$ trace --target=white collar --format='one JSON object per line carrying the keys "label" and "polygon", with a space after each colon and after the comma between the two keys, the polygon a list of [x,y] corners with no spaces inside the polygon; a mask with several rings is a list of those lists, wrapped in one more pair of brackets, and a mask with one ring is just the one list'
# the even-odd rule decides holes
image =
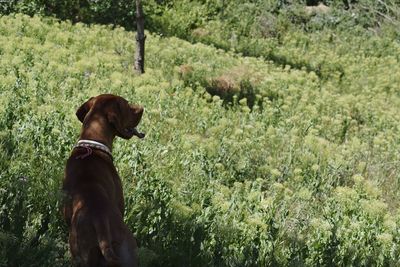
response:
{"label": "white collar", "polygon": [[101,143],[96,141],[83,139],[84,140],[79,140],[75,147],[86,147],[95,148],[103,151],[104,152],[108,154],[112,157],[111,149],[105,145]]}

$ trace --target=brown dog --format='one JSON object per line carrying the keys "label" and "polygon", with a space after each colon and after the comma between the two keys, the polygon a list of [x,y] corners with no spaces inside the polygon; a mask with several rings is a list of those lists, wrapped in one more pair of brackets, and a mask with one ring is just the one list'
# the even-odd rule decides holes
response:
{"label": "brown dog", "polygon": [[111,151],[113,140],[116,136],[128,139],[135,135],[142,139],[145,135],[138,132],[136,128],[140,121],[143,113],[143,108],[136,105],[131,105],[123,98],[115,95],[105,94],[90,99],[77,110],[76,115],[83,125],[79,140],[67,162],[63,184],[63,190],[65,194],[65,198],[63,210],[64,216],[69,228],[69,240],[70,250],[75,266],[138,266],[137,247],[136,240],[123,221],[124,203],[121,181],[113,162]]}

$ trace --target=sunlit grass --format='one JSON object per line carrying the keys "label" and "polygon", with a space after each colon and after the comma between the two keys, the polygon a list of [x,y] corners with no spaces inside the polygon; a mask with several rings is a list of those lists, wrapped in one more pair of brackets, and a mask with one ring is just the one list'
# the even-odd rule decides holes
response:
{"label": "sunlit grass", "polygon": [[[140,129],[147,133],[144,140],[115,140],[113,154],[124,185],[127,224],[136,234],[141,245],[141,258],[150,265],[191,266],[363,265],[392,266],[399,264],[399,207],[400,115],[398,43],[375,37],[370,39],[342,33],[332,42],[329,31],[308,36],[292,33],[280,48],[289,57],[300,58],[330,73],[325,79],[311,71],[278,66],[261,58],[243,57],[201,44],[193,44],[174,38],[164,38],[148,33],[146,48],[146,73],[138,77],[132,70],[134,50],[134,33],[105,26],[75,24],[36,17],[16,15],[0,17],[0,221],[1,225],[0,244],[6,244],[0,253],[0,265],[29,266],[34,257],[40,266],[68,265],[66,230],[59,211],[60,197],[59,189],[65,162],[79,134],[80,124],[75,117],[75,109],[91,96],[107,92],[117,94],[146,107]],[[220,79],[233,82],[236,94],[227,99],[210,94],[209,88]],[[308,49],[302,49],[302,42],[308,41]],[[364,44],[354,49],[354,42]],[[239,94],[245,88],[249,94]]]}

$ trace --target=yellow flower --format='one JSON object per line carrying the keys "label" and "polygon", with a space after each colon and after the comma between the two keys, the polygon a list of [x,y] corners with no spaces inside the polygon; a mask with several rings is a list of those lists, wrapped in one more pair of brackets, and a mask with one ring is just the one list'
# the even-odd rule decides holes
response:
{"label": "yellow flower", "polygon": [[284,190],[285,189],[284,185],[280,184],[282,183],[275,182],[272,186],[276,191],[280,192]]}
{"label": "yellow flower", "polygon": [[313,164],[311,168],[312,170],[316,172],[317,171],[319,170],[320,166],[317,164]]}
{"label": "yellow flower", "polygon": [[359,174],[357,174],[353,176],[353,181],[354,179],[355,184],[359,185],[363,183],[365,179]]}
{"label": "yellow flower", "polygon": [[298,168],[295,168],[293,172],[294,172],[294,174],[298,175],[302,173],[302,169]]}
{"label": "yellow flower", "polygon": [[381,217],[383,217],[387,211],[387,204],[379,200],[361,200],[360,203],[363,211],[367,213],[370,216],[374,218]]}
{"label": "yellow flower", "polygon": [[272,169],[270,172],[273,177],[279,177],[283,174],[277,169]]}
{"label": "yellow flower", "polygon": [[174,126],[176,126],[178,124],[178,120],[175,118],[168,118],[165,120],[169,125]]}
{"label": "yellow flower", "polygon": [[297,194],[300,199],[306,200],[310,200],[312,197],[312,192],[306,188],[301,188],[298,192]]}
{"label": "yellow flower", "polygon": [[383,233],[376,236],[377,239],[384,247],[389,248],[393,246],[393,236],[391,234],[387,233]]}
{"label": "yellow flower", "polygon": [[239,104],[243,106],[246,106],[247,104],[247,98],[241,98],[243,99],[239,100]]}

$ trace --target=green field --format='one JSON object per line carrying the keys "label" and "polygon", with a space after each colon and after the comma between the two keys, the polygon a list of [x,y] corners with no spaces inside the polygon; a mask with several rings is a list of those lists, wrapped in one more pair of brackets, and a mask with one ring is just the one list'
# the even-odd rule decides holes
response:
{"label": "green field", "polygon": [[400,260],[400,42],[395,37],[358,29],[343,31],[328,28],[309,32],[292,29],[279,38],[259,39],[247,45],[258,50],[220,45],[213,39],[180,39],[147,32],[146,47],[146,73],[139,76],[133,72],[135,33],[120,27],[74,23],[45,17],[16,14],[0,17],[0,266],[69,266],[67,231],[60,212],[61,195],[60,190],[66,160],[79,135],[80,123],[75,116],[76,109],[91,96],[106,93],[117,94],[146,107],[140,130],[146,133],[146,139],[115,140],[113,151],[115,162],[123,182],[126,206],[125,221],[139,239],[141,266],[399,266]]}

